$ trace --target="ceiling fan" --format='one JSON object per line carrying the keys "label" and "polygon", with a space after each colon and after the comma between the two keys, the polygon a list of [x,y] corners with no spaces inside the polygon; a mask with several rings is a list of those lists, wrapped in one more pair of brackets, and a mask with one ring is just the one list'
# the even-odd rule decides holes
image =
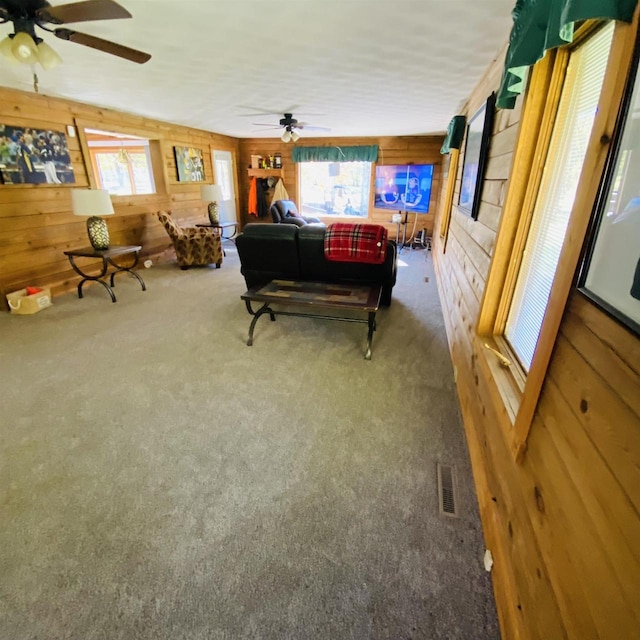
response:
{"label": "ceiling fan", "polygon": [[0,0],[0,24],[12,22],[15,31],[0,42],[0,53],[12,60],[32,65],[39,62],[44,69],[51,69],[62,61],[60,57],[36,32],[36,27],[53,34],[58,38],[86,46],[141,64],[149,60],[151,55],[113,42],[64,27],[57,27],[69,23],[128,18],[133,17],[129,12],[113,0],[88,0],[55,6],[51,6],[47,0]]}
{"label": "ceiling fan", "polygon": [[278,125],[274,125],[263,123],[252,123],[256,126],[262,126],[268,129],[285,129],[280,139],[284,142],[288,142],[291,141],[296,142],[300,136],[298,132],[304,129],[312,131],[330,131],[331,129],[323,127],[312,126],[304,122],[300,122],[294,118],[292,113],[284,113],[284,117],[280,119]]}

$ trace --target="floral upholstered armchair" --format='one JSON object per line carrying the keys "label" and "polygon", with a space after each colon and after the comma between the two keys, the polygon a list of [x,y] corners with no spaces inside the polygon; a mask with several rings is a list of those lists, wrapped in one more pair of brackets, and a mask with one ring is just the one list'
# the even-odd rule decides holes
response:
{"label": "floral upholstered armchair", "polygon": [[160,211],[157,216],[170,237],[175,250],[178,264],[182,270],[194,265],[206,265],[215,263],[218,269],[222,265],[223,253],[220,235],[216,229],[203,227],[181,227],[166,211]]}

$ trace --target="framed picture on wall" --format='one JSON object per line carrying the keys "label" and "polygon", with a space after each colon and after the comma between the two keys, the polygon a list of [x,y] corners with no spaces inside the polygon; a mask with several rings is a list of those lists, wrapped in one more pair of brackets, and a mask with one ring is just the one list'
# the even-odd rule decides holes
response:
{"label": "framed picture on wall", "polygon": [[55,185],[76,183],[66,137],[63,132],[45,129],[39,129],[0,124],[0,184],[48,184]]}
{"label": "framed picture on wall", "polygon": [[634,332],[640,336],[640,213],[640,123],[638,119],[640,95],[638,62],[636,58],[636,69],[627,88],[607,167],[596,204],[592,226],[578,282],[579,291]]}
{"label": "framed picture on wall", "polygon": [[478,216],[484,177],[491,139],[496,98],[495,93],[492,93],[483,105],[469,120],[467,127],[464,158],[458,208],[462,211],[476,220]]}
{"label": "framed picture on wall", "polygon": [[203,157],[203,151],[196,148],[188,147],[174,146],[174,152],[179,182],[201,182],[205,181],[205,177]]}

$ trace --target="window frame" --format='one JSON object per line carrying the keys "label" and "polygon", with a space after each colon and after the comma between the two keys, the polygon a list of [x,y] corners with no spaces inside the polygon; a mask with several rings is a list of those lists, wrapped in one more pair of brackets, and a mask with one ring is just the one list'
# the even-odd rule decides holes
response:
{"label": "window frame", "polygon": [[454,195],[457,177],[460,153],[460,149],[451,149],[448,155],[448,159],[443,163],[443,176],[446,180],[446,189],[442,206],[442,216],[439,234],[442,253],[446,253],[446,248],[452,211]]}
{"label": "window frame", "polygon": [[133,203],[146,201],[150,198],[167,194],[168,175],[163,158],[165,154],[164,147],[165,143],[158,135],[158,131],[137,127],[133,130],[110,121],[103,121],[97,120],[93,121],[76,118],[74,120],[82,153],[85,170],[89,187],[94,189],[98,188],[98,182],[95,176],[91,156],[91,148],[88,144],[85,130],[99,130],[145,138],[148,142],[149,147],[150,169],[152,173],[155,190],[152,194],[111,195],[112,202],[117,202],[121,199]]}
{"label": "window frame", "polygon": [[150,173],[152,186],[154,186],[154,191],[145,193],[141,193],[135,192],[135,180],[131,162],[127,162],[127,168],[132,194],[110,194],[111,196],[122,195],[126,196],[143,195],[154,195],[156,192],[153,177],[153,168],[150,159],[149,147],[143,145],[135,146],[126,145],[128,146],[122,147],[89,146],[92,166],[94,173],[94,178],[99,188],[104,189],[100,175],[99,162],[97,156],[108,154],[117,154],[120,148],[125,148],[128,154],[135,153],[143,155],[147,158],[148,164],[148,169]]}
{"label": "window frame", "polygon": [[[374,196],[374,189],[371,189],[375,179],[375,169],[376,163],[366,160],[358,160],[357,162],[369,164],[369,187],[367,200],[363,204],[365,211],[364,215],[337,214],[324,212],[312,214],[318,217],[327,217],[334,221],[341,219],[345,219],[352,222],[359,220],[363,221],[369,219],[372,203]],[[303,165],[308,164],[318,164],[315,161],[297,162],[297,190],[299,203],[299,207],[301,215],[312,215],[303,213],[302,188],[303,181],[302,176]],[[351,164],[352,161],[337,162],[337,164]],[[330,161],[323,162],[323,164],[336,164]]]}
{"label": "window frame", "polygon": [[616,22],[597,113],[595,118],[583,165],[578,189],[569,220],[565,242],[560,256],[535,353],[528,374],[521,368],[503,335],[539,188],[569,59],[573,51],[587,41],[606,22],[590,20],[581,27],[570,45],[551,51],[533,67],[523,107],[519,133],[510,174],[508,190],[478,319],[474,344],[475,358],[486,376],[492,401],[495,406],[511,452],[517,461],[522,461],[536,408],[569,295],[574,284],[582,248],[597,195],[633,55],[638,20],[637,13],[632,24]]}

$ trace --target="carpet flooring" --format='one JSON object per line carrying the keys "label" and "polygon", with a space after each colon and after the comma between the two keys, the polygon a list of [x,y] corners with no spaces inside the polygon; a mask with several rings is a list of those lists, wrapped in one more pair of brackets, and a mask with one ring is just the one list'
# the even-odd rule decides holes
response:
{"label": "carpet flooring", "polygon": [[[73,294],[55,297],[53,306],[33,316],[0,315],[0,345],[2,414],[0,432],[0,640],[398,639],[497,639],[499,635],[490,577],[483,567],[484,544],[431,258],[424,250],[402,251],[392,307],[379,312],[371,361],[364,361],[365,325],[280,316],[272,323],[266,315],[257,323],[253,347],[245,345],[250,320],[240,296],[245,290],[234,246],[226,242],[227,255],[221,269],[203,268],[180,271],[175,264],[155,265],[141,272],[149,289],[143,293],[134,279],[119,275],[115,305],[100,286],[87,286],[82,301]],[[459,518],[439,516],[436,463],[456,466]]]}

